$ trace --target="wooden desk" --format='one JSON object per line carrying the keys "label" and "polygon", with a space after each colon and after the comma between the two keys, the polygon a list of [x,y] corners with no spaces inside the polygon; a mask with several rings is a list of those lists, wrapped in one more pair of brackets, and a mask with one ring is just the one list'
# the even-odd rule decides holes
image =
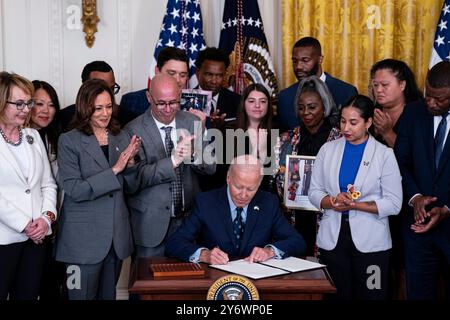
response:
{"label": "wooden desk", "polygon": [[[209,267],[205,264],[200,264],[205,271],[205,278],[187,278],[183,279],[179,278],[174,279],[154,280],[149,269],[150,263],[162,263],[177,262],[173,259],[163,258],[146,258],[137,260],[139,261],[131,266],[129,289],[129,293],[139,295],[142,300],[205,300],[209,289],[215,280],[229,273]],[[335,287],[333,286],[325,269],[314,270],[295,273],[252,281],[258,290],[261,300],[318,300],[322,299],[324,293],[332,293],[336,291]]]}

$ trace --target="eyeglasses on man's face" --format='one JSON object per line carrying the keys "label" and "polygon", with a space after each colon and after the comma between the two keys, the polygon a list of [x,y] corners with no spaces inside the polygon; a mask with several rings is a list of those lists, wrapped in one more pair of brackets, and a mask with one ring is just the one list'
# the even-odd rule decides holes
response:
{"label": "eyeglasses on man's face", "polygon": [[111,88],[112,92],[113,90],[114,95],[118,94],[118,91],[119,93],[121,87],[120,86],[119,84],[115,83]]}
{"label": "eyeglasses on man's face", "polygon": [[159,109],[163,109],[167,106],[168,106],[173,109],[177,108],[180,104],[180,100],[164,101],[158,100],[160,101],[156,101],[156,99],[150,94],[151,97],[154,103],[152,104],[154,105]]}
{"label": "eyeglasses on man's face", "polygon": [[23,100],[18,100],[16,101],[7,101],[8,104],[12,104],[16,106],[17,110],[23,110],[25,107],[26,106],[30,109],[32,109],[36,104],[34,100],[25,101]]}

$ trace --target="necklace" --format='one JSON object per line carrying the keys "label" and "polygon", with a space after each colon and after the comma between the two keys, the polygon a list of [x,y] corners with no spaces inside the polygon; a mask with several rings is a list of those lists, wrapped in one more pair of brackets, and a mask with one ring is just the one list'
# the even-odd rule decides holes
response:
{"label": "necklace", "polygon": [[3,138],[4,138],[5,142],[13,146],[19,146],[21,144],[23,135],[21,128],[18,128],[19,132],[19,140],[16,142],[14,142],[7,137],[4,131],[0,128],[0,133]]}
{"label": "necklace", "polygon": [[108,143],[109,130],[108,129],[104,129],[106,130],[100,133],[102,134],[95,134],[96,137],[98,142],[101,146],[103,145],[107,145]]}

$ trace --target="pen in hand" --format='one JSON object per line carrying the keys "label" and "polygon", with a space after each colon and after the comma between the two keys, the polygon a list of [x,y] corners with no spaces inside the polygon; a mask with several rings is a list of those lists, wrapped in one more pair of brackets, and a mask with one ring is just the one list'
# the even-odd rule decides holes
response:
{"label": "pen in hand", "polygon": [[226,264],[230,261],[229,260],[228,254],[221,250],[217,244],[209,253],[209,258],[210,264]]}

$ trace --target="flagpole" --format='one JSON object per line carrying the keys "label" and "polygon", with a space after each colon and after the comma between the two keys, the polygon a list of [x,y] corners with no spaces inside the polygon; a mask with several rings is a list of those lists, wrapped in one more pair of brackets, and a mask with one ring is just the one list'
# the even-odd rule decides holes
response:
{"label": "flagpole", "polygon": [[243,22],[242,20],[244,16],[243,11],[243,7],[242,0],[237,0],[238,14],[237,35],[237,42],[236,57],[235,84],[234,91],[239,94],[241,94],[244,88],[244,81],[243,58]]}

